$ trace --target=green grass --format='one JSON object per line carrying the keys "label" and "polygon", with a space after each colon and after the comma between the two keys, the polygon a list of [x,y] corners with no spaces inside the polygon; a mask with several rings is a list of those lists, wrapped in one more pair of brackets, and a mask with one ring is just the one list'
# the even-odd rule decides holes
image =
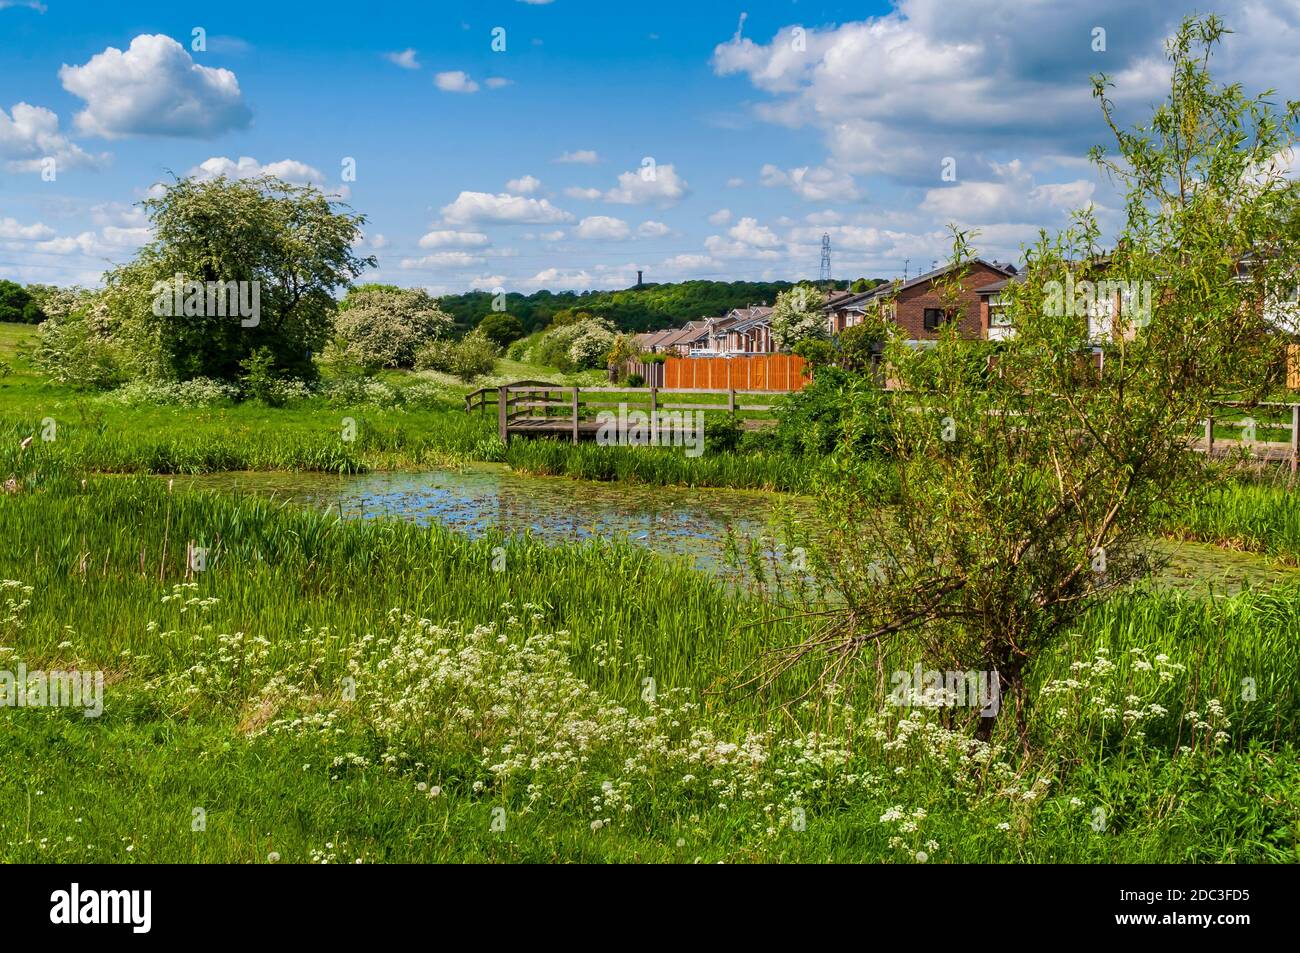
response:
{"label": "green grass", "polygon": [[[522,472],[599,480],[622,479],[651,484],[799,490],[808,488],[813,467],[805,459],[709,450],[700,458],[689,458],[679,449],[573,447],[565,443],[516,440],[507,452],[498,438],[495,412],[464,413],[462,396],[472,387],[433,375],[386,370],[379,379],[398,388],[433,380],[446,389],[433,406],[334,406],[318,398],[275,409],[255,402],[191,409],[167,406],[123,406],[107,398],[52,385],[26,363],[20,346],[34,343],[36,331],[27,325],[0,325],[0,356],[13,368],[0,385],[0,477],[55,464],[102,472],[194,474],[235,470],[274,470],[352,473],[368,470],[419,470],[471,461],[509,463]],[[503,361],[493,381],[532,379],[597,381],[590,372],[576,377],[513,361]],[[19,461],[16,446],[29,436],[35,443]],[[691,403],[701,395],[683,395]]]}
{"label": "green grass", "polygon": [[[20,494],[0,497],[0,576],[31,585],[28,607],[14,587],[0,589],[0,643],[33,668],[101,668],[109,674],[102,719],[54,709],[3,709],[0,758],[23,768],[0,791],[0,857],[6,860],[180,861],[353,860],[707,861],[838,860],[1026,861],[1134,862],[1296,861],[1300,778],[1293,741],[1300,721],[1300,593],[1290,589],[1211,600],[1136,591],[1095,613],[1033,671],[1039,687],[1104,649],[1117,665],[1094,691],[1037,703],[1031,724],[1037,751],[1026,759],[1011,749],[994,757],[1007,773],[964,764],[962,734],[947,735],[936,722],[898,751],[872,740],[906,714],[892,709],[871,729],[875,698],[870,684],[856,690],[857,715],[835,705],[782,712],[763,699],[718,690],[766,647],[799,638],[798,622],[757,624],[763,609],[717,581],[624,545],[545,548],[528,540],[469,540],[450,532],[382,521],[355,522],[264,500],[167,491],[165,482],[139,477],[87,476],[53,467]],[[1094,716],[1088,696],[1133,693],[1169,709],[1139,739]],[[1224,705],[1230,741],[1206,747],[1187,726],[1186,712],[1207,713],[1212,696]],[[1162,683],[1138,670],[1132,648],[1167,655],[1185,668]],[[186,543],[208,546],[209,565],[184,589]],[[748,739],[768,754],[761,764],[718,752]],[[785,698],[807,685],[808,672],[795,672],[776,689]],[[882,816],[924,810],[914,832]],[[522,767],[494,770],[512,751],[531,752]],[[443,627],[434,629],[388,617],[394,608]],[[906,648],[897,646],[886,665],[905,667]],[[860,725],[850,753],[845,745],[850,719]],[[646,702],[646,678],[653,678],[660,701]],[[504,809],[505,830],[493,830],[494,808]],[[1240,690],[1246,677],[1256,679],[1251,701]],[[1092,829],[1098,807],[1106,829]]]}
{"label": "green grass", "polygon": [[1166,534],[1174,538],[1198,541],[1269,556],[1286,565],[1300,565],[1300,491],[1283,484],[1270,484],[1247,481],[1231,481],[1213,490],[1203,499],[1185,505],[1166,519]]}

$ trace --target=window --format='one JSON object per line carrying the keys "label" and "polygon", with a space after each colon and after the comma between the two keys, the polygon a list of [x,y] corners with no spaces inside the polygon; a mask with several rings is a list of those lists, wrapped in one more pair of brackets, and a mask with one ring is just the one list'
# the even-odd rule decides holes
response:
{"label": "window", "polygon": [[989,327],[1011,327],[1008,302],[999,295],[990,297],[988,301],[989,313]]}
{"label": "window", "polygon": [[925,308],[923,321],[925,330],[930,331],[936,331],[943,325],[951,322],[956,319],[956,311],[933,308]]}

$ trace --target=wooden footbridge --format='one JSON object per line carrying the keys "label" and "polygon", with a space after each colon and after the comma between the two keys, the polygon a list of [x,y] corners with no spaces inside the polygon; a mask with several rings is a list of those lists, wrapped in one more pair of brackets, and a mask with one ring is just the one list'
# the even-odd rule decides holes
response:
{"label": "wooden footbridge", "polygon": [[[741,404],[740,399],[756,395],[771,398],[773,392],[705,389],[677,389],[567,386],[534,381],[521,381],[498,387],[478,389],[465,397],[465,410],[485,412],[489,406],[496,404],[499,438],[507,445],[513,436],[565,438],[576,444],[583,439],[593,439],[607,423],[599,418],[603,412],[625,425],[643,413],[651,443],[668,444],[695,432],[693,411],[711,415],[725,413],[738,420],[743,429],[758,429],[775,424],[774,418],[739,417],[743,414],[770,414],[773,408],[768,404]],[[685,395],[681,402],[665,402],[679,395]]]}

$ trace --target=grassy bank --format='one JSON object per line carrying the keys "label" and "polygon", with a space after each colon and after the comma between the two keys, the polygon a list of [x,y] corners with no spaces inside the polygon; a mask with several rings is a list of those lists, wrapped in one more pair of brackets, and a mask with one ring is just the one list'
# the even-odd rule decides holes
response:
{"label": "grassy bank", "polygon": [[[161,480],[89,476],[52,469],[19,494],[0,497],[0,579],[0,640],[9,667],[105,670],[103,717],[50,708],[4,708],[0,756],[22,769],[0,791],[0,855],[9,860],[185,861],[528,860],[1297,861],[1297,752],[1300,598],[1290,590],[1207,601],[1137,592],[1096,614],[1035,670],[1034,755],[978,744],[925,709],[882,708],[872,685],[789,712],[720,689],[766,647],[799,637],[798,622],[759,624],[762,609],[712,580],[625,546],[545,548],[526,541],[480,540],[383,521],[353,523],[264,500],[170,493]],[[190,540],[208,550],[204,571],[187,574],[184,556]],[[808,684],[799,671],[777,689],[786,698]],[[900,645],[885,664],[911,667]]]}
{"label": "grassy bank", "polygon": [[[234,470],[272,470],[352,473],[370,470],[417,470],[469,462],[505,462],[524,473],[655,484],[768,489],[795,492],[810,488],[813,466],[809,460],[776,454],[732,453],[710,446],[701,457],[687,457],[681,449],[607,448],[517,439],[508,450],[498,438],[494,413],[465,414],[462,399],[470,388],[443,375],[389,371],[357,389],[354,401],[345,392],[330,399],[316,397],[273,408],[253,401],[181,408],[147,401],[125,403],[118,396],[87,394],[50,384],[29,365],[22,350],[34,342],[34,328],[17,325],[0,325],[0,357],[10,369],[0,380],[0,478],[56,465],[101,472],[198,474]],[[548,379],[547,369],[505,361],[493,381],[509,379]],[[17,447],[29,436],[34,444],[19,458]]]}

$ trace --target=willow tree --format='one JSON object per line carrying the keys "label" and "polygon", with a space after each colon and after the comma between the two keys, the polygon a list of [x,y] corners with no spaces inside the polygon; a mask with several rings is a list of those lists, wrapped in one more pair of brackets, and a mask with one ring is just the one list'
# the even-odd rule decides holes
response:
{"label": "willow tree", "polygon": [[[931,348],[906,341],[895,324],[879,323],[892,390],[849,428],[888,426],[892,445],[889,468],[845,450],[821,491],[821,515],[829,533],[810,550],[812,572],[831,592],[814,635],[785,651],[762,678],[811,661],[827,680],[845,680],[881,647],[939,670],[996,672],[1004,699],[1012,699],[1026,744],[1026,669],[1089,607],[1149,572],[1149,542],[1164,510],[1205,491],[1215,472],[1190,443],[1215,399],[1227,396],[1249,400],[1265,386],[1276,354],[1276,319],[1297,278],[1296,188],[1284,173],[1297,126],[1298,104],[1272,106],[1268,93],[1248,99],[1237,86],[1215,85],[1207,64],[1225,30],[1217,18],[1187,19],[1168,44],[1171,77],[1168,97],[1138,129],[1122,130],[1115,121],[1106,77],[1094,78],[1094,92],[1116,144],[1091,154],[1127,195],[1125,222],[1104,251],[1094,212],[1081,210],[1071,227],[1026,249],[1026,268],[1002,295],[1012,333],[999,343],[962,340],[950,324]],[[970,235],[956,233],[947,293],[954,297],[964,264],[973,254]],[[995,718],[969,714],[982,738],[992,734]]]}

